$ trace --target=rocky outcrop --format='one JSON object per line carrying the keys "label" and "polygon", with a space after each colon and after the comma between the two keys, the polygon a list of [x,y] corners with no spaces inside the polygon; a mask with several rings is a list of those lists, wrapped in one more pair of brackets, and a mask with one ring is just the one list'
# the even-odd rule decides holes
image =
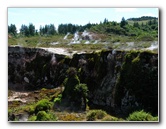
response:
{"label": "rocky outcrop", "polygon": [[64,55],[61,55],[54,53],[47,52],[46,50],[34,48],[9,47],[8,52],[8,77],[9,89],[20,90],[33,90],[45,87],[50,88],[57,87],[61,85],[67,76],[66,72],[69,67],[74,67],[77,69],[77,73],[81,83],[87,84],[89,91],[88,97],[89,99],[89,106],[92,108],[102,107],[101,108],[111,112],[118,113],[127,114],[137,109],[143,109],[155,114],[159,113],[158,112],[158,54],[153,53],[148,51],[120,51],[112,50],[96,52],[78,54],[74,54],[72,58],[69,58]]}
{"label": "rocky outcrop", "polygon": [[65,77],[65,72],[67,68],[68,70],[69,65],[66,65],[66,61],[70,62],[70,58],[65,58],[65,55],[61,55],[53,53],[47,51],[42,49],[32,48],[13,47],[9,47],[8,50],[8,75],[9,89],[25,90],[33,90],[44,87],[47,88],[53,88],[62,83]]}

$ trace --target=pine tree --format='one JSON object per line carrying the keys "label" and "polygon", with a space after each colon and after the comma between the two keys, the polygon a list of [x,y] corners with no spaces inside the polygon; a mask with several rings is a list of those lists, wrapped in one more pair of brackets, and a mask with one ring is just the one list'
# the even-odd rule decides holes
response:
{"label": "pine tree", "polygon": [[108,19],[105,18],[103,24],[107,24],[108,23]]}
{"label": "pine tree", "polygon": [[35,34],[35,26],[31,23],[30,23],[28,28],[29,30],[29,34],[30,36],[34,36]]}
{"label": "pine tree", "polygon": [[134,22],[133,26],[135,27],[139,27],[139,23],[138,22]]}
{"label": "pine tree", "polygon": [[8,33],[14,35],[15,37],[17,33],[17,29],[15,25],[16,24],[10,24],[12,25],[8,26]]}
{"label": "pine tree", "polygon": [[122,19],[120,23],[120,26],[123,28],[127,23],[127,22],[123,16]]}
{"label": "pine tree", "polygon": [[48,33],[49,35],[53,35],[57,32],[56,31],[54,24],[50,24],[48,27]]}

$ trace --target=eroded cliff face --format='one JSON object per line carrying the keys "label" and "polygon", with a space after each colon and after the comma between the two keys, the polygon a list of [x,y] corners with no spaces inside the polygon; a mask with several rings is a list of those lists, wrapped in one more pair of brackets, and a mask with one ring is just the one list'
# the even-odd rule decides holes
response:
{"label": "eroded cliff face", "polygon": [[138,51],[118,51],[112,50],[96,52],[80,54],[74,54],[72,58],[69,58],[65,55],[61,55],[53,53],[48,52],[42,49],[32,48],[9,47],[8,52],[8,79],[9,89],[18,90],[34,90],[39,89],[44,87],[49,88],[59,87],[67,76],[66,72],[69,67],[75,67],[78,73],[77,73],[81,83],[86,83],[88,87],[89,91],[88,97],[89,99],[89,105],[91,108],[95,108],[99,107],[111,112],[118,113],[128,113],[136,109],[143,109],[156,114],[158,113],[158,54],[146,51],[142,52]]}
{"label": "eroded cliff face", "polygon": [[20,90],[33,90],[44,87],[48,88],[52,88],[57,86],[61,84],[64,79],[66,70],[70,66],[67,66],[65,61],[71,60],[69,58],[65,58],[65,55],[60,55],[53,53],[48,52],[42,49],[30,48],[13,47],[9,47],[8,52],[8,75],[9,89]]}

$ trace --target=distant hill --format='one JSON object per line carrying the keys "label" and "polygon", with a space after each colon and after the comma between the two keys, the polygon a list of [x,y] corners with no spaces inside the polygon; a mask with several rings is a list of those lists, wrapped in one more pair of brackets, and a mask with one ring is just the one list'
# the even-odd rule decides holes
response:
{"label": "distant hill", "polygon": [[145,16],[141,16],[143,17],[135,18],[130,18],[126,20],[131,21],[129,20],[134,21],[139,21],[150,20],[154,20],[154,19],[158,20],[158,18],[157,17]]}
{"label": "distant hill", "polygon": [[145,16],[141,16],[143,17],[135,18],[130,18],[125,21],[127,21],[129,25],[133,25],[134,23],[138,23],[139,25],[144,24],[144,25],[148,23],[150,21],[154,21],[154,19],[157,23],[158,22],[158,18],[157,17]]}

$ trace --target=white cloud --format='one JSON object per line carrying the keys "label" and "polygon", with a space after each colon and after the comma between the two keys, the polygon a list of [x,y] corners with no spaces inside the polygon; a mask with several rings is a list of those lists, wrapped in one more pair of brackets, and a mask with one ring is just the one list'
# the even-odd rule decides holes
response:
{"label": "white cloud", "polygon": [[115,8],[115,12],[136,12],[138,10],[135,8]]}

